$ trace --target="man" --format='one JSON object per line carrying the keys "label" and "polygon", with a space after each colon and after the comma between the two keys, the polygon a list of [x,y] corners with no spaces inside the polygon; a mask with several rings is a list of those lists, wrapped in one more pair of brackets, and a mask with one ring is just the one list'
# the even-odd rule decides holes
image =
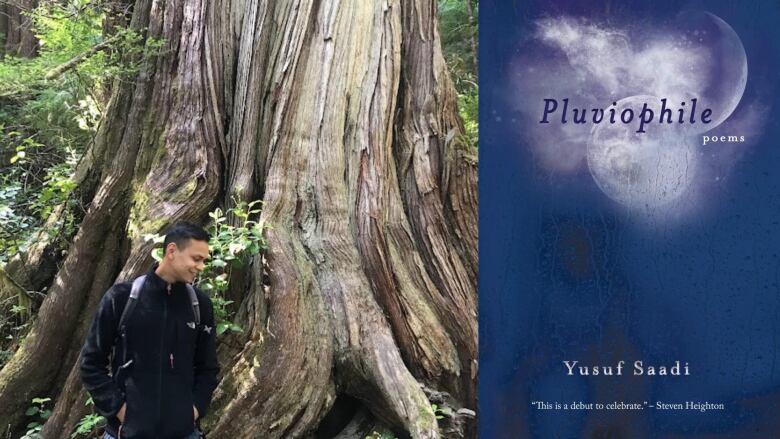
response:
{"label": "man", "polygon": [[[208,233],[198,226],[180,222],[169,229],[165,239],[163,260],[146,274],[135,299],[130,299],[133,282],[116,284],[108,290],[101,302],[82,350],[81,365],[82,379],[98,412],[108,420],[104,439],[194,439],[199,437],[195,423],[206,411],[217,383],[218,365],[216,359],[213,307],[207,295],[188,286],[203,269],[208,255]],[[122,318],[125,307],[134,300],[133,306],[128,306],[128,313]]]}

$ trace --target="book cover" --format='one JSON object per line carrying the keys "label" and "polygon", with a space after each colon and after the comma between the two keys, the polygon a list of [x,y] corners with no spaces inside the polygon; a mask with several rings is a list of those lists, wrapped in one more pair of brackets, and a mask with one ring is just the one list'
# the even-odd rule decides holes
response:
{"label": "book cover", "polygon": [[671,2],[486,1],[481,3],[480,68],[480,437],[491,438],[780,438],[780,190],[780,128],[777,115],[780,60],[780,2],[764,1]]}

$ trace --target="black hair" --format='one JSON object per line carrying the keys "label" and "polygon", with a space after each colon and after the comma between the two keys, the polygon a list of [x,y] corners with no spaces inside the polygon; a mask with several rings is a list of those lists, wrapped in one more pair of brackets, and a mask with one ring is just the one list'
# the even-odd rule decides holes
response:
{"label": "black hair", "polygon": [[185,248],[189,243],[189,240],[203,241],[208,242],[210,238],[209,233],[201,227],[195,224],[187,222],[179,222],[170,226],[167,230],[164,242],[164,248],[167,248],[168,244],[174,243],[181,249]]}

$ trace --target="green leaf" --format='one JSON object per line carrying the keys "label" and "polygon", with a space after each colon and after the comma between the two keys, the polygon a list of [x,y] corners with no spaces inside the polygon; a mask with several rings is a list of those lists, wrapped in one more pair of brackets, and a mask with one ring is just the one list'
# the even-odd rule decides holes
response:
{"label": "green leaf", "polygon": [[[38,413],[39,412],[39,408],[37,407],[31,407],[26,410],[25,415],[30,416],[32,416]],[[28,427],[29,429],[29,426]]]}

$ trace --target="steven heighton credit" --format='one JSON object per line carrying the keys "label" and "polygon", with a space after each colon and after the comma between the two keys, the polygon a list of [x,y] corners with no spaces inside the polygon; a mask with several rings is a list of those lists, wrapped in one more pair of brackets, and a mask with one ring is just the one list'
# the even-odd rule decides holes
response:
{"label": "steven heighton credit", "polygon": [[628,364],[625,360],[621,360],[616,363],[608,365],[586,365],[574,360],[564,360],[563,363],[566,374],[570,376],[620,376],[629,374],[635,376],[690,376],[690,370],[688,362],[682,362],[678,360],[670,364],[660,365],[650,365],[641,360],[637,360],[632,363]]}

